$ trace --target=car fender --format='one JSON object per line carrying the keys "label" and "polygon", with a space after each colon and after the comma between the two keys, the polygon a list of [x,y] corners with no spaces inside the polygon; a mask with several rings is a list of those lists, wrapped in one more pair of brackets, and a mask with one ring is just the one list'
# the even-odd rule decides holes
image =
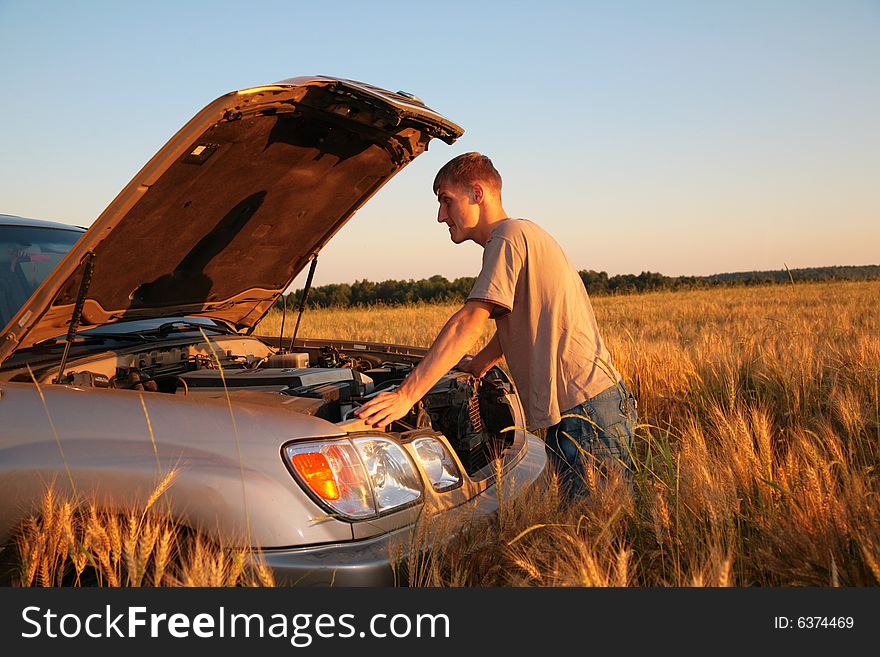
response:
{"label": "car fender", "polygon": [[229,544],[275,547],[352,540],[351,524],[327,516],[303,492],[282,461],[281,446],[292,438],[305,439],[342,435],[332,423],[292,411],[235,401],[143,393],[136,391],[0,382],[0,494],[6,502],[0,508],[0,545],[6,542],[24,519],[38,508],[50,484],[61,494],[74,494],[79,501],[97,500],[106,509],[142,507],[165,476],[174,470],[173,482],[156,506],[167,509],[180,522],[221,538]]}

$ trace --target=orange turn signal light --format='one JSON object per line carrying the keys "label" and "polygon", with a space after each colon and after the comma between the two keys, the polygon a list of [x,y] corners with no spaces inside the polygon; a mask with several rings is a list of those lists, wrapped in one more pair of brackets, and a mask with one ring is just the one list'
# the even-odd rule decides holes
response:
{"label": "orange turn signal light", "polygon": [[338,500],[340,496],[339,488],[329,463],[324,454],[317,452],[305,452],[292,455],[292,463],[298,472],[313,491],[322,498],[328,500]]}

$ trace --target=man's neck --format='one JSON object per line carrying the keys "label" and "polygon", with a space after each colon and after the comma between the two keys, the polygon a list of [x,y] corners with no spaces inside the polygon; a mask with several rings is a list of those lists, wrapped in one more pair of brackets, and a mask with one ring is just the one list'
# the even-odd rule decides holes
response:
{"label": "man's neck", "polygon": [[474,241],[484,247],[492,232],[498,224],[508,219],[507,214],[500,205],[494,208],[487,208],[481,216],[480,225],[478,229],[478,235]]}

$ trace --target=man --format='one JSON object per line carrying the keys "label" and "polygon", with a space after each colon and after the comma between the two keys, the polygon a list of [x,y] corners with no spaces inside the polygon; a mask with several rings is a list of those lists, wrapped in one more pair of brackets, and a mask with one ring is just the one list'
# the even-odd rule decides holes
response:
{"label": "man", "polygon": [[[621,380],[600,337],[592,307],[580,277],[552,236],[530,221],[508,218],[501,201],[501,178],[489,158],[476,152],[457,156],[439,170],[433,185],[439,203],[438,222],[446,224],[454,244],[472,240],[484,248],[482,268],[463,307],[449,319],[420,363],[394,392],[381,393],[357,410],[357,415],[371,426],[384,426],[402,417],[455,365],[479,378],[504,355],[522,401],[530,429],[546,428],[546,449],[564,493],[571,497],[588,493],[586,467],[597,466],[602,473],[615,468],[631,486],[631,443],[636,419],[635,402]],[[495,319],[496,333],[484,349],[471,358],[461,359],[483,332],[487,320]]]}

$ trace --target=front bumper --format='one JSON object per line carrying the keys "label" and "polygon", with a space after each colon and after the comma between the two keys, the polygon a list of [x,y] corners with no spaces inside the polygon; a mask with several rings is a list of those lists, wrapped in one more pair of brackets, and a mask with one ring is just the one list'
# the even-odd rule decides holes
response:
{"label": "front bumper", "polygon": [[[422,536],[414,536],[414,525],[373,537],[356,541],[301,548],[267,549],[262,551],[264,562],[273,572],[277,584],[283,586],[306,585],[368,586],[390,586],[402,584],[393,566],[417,544],[420,550],[430,547],[431,541]],[[502,479],[502,497],[509,499],[517,497],[540,476],[546,467],[547,461],[543,441],[527,433],[528,446],[527,453]],[[468,522],[489,516],[497,511],[499,505],[497,485],[492,485],[467,503],[441,513],[445,527],[463,527]],[[434,532],[436,541],[441,534],[445,541],[454,536],[454,532]]]}

